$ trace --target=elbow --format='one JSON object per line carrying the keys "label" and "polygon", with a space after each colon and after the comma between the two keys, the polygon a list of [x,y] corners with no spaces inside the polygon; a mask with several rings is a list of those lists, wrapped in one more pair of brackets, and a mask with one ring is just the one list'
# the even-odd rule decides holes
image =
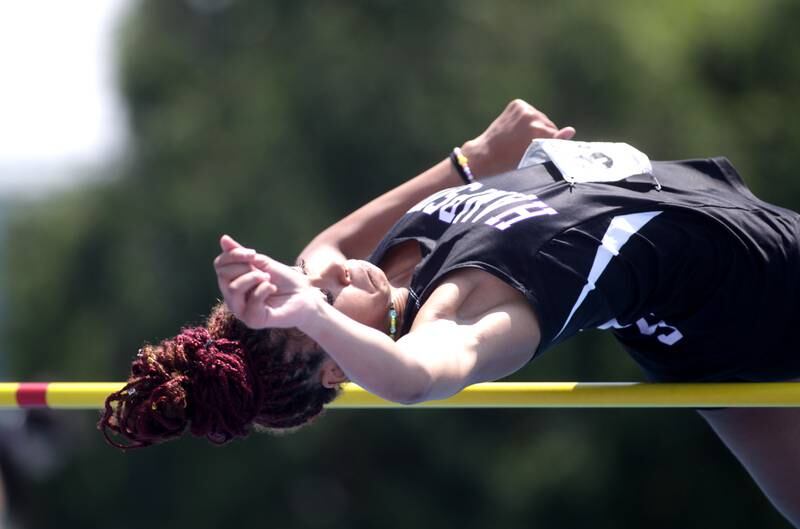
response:
{"label": "elbow", "polygon": [[418,393],[408,393],[401,395],[395,396],[397,397],[390,399],[394,402],[404,405],[412,405],[421,403],[429,400],[425,393],[420,392]]}
{"label": "elbow", "polygon": [[431,389],[432,385],[431,380],[429,376],[419,376],[401,383],[395,384],[383,397],[398,404],[409,405],[418,404],[430,400]]}
{"label": "elbow", "polygon": [[415,390],[411,388],[405,387],[403,388],[394,388],[390,391],[385,392],[381,397],[387,400],[398,404],[407,405],[417,404],[429,400],[427,391],[423,391],[422,389]]}

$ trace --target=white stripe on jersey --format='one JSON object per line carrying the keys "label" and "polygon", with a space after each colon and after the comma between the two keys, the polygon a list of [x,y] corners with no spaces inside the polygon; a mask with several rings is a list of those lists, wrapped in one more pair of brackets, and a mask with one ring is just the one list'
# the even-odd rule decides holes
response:
{"label": "white stripe on jersey", "polygon": [[578,309],[590,292],[595,289],[596,283],[614,256],[616,256],[632,235],[637,232],[654,217],[661,213],[659,210],[654,212],[643,212],[613,217],[602,239],[601,244],[598,248],[585,285],[561,329],[552,340],[556,340],[564,331]]}

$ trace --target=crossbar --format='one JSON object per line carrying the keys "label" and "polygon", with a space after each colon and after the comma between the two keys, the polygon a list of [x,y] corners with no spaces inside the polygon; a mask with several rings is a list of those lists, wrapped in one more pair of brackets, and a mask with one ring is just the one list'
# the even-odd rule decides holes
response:
{"label": "crossbar", "polygon": [[[717,407],[800,407],[800,382],[740,383],[635,383],[525,382],[478,383],[447,399],[430,401],[408,406],[384,400],[351,383],[344,384],[342,395],[327,407],[333,409],[436,408],[694,408]],[[80,409],[101,409],[108,395],[123,388],[124,382],[7,382],[0,384],[0,409],[27,408]]]}

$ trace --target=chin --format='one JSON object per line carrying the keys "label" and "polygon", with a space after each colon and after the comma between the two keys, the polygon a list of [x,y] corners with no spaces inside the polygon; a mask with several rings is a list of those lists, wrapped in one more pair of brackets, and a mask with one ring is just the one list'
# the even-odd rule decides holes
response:
{"label": "chin", "polygon": [[374,282],[377,289],[383,292],[388,294],[390,291],[390,284],[388,279],[384,271],[380,268],[370,263],[367,263],[371,270],[371,276]]}

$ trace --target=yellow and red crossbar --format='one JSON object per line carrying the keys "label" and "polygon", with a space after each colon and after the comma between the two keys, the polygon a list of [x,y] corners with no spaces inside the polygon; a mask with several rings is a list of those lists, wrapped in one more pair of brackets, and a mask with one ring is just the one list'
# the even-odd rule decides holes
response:
{"label": "yellow and red crossbar", "polygon": [[[547,382],[506,382],[476,384],[447,399],[406,406],[384,400],[353,384],[345,384],[341,396],[327,407],[335,409],[420,408],[557,408],[561,407],[584,408],[684,408],[711,407],[800,407],[800,382],[744,383],[683,383],[675,384]],[[124,386],[120,382],[9,382],[0,384],[0,408],[101,409],[107,396]]]}

